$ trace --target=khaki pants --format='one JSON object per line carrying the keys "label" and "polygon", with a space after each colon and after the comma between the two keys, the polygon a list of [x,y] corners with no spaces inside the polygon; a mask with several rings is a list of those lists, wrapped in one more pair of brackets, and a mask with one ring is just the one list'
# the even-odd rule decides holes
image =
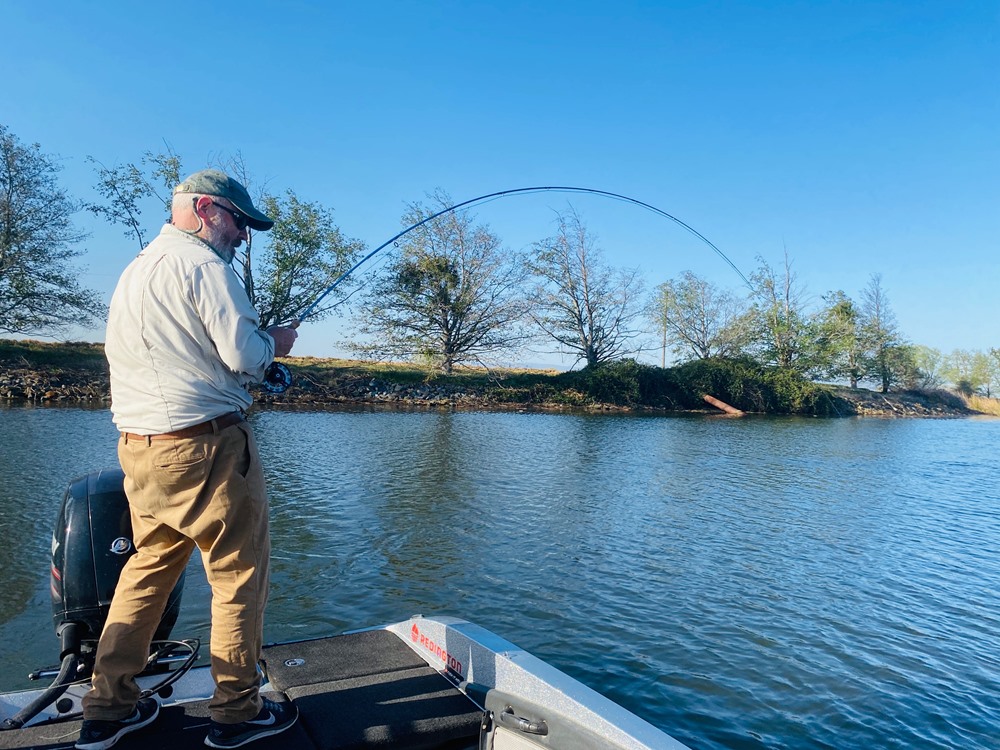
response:
{"label": "khaki pants", "polygon": [[257,447],[250,426],[245,421],[210,435],[174,440],[119,439],[118,454],[124,473],[137,553],[128,560],[122,572],[98,648],[91,691],[84,697],[84,714],[87,719],[118,720],[131,714],[140,692],[133,678],[145,666],[151,640],[173,589],[196,545],[199,549],[212,592],[211,669],[217,687],[209,706],[212,719],[224,723],[237,723],[255,717],[260,710],[258,662],[262,645],[264,608],[267,600],[269,555],[268,502]]}

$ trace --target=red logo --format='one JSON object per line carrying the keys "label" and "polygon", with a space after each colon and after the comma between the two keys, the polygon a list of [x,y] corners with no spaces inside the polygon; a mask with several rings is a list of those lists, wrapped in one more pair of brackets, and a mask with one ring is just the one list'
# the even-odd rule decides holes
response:
{"label": "red logo", "polygon": [[446,650],[420,631],[417,625],[413,624],[411,628],[411,639],[444,663],[448,670],[462,675],[463,671],[461,662]]}

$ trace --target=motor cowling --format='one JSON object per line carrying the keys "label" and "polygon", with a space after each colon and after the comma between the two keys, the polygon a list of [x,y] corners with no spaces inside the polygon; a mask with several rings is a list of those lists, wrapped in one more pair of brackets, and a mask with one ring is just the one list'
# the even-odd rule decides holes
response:
{"label": "motor cowling", "polygon": [[[51,593],[54,623],[60,642],[60,666],[54,682],[14,715],[0,721],[0,731],[20,729],[60,698],[72,683],[92,675],[97,644],[106,620],[118,580],[126,561],[135,553],[128,502],[123,487],[125,474],[119,469],[93,472],[73,480],[64,494],[53,534],[51,552]],[[183,575],[170,594],[153,641],[166,641],[177,618],[183,589]],[[182,666],[153,690],[165,690],[197,659],[198,643],[186,641],[178,644],[188,650],[189,656]],[[142,674],[169,671],[169,665],[159,657],[171,655],[168,650],[155,652],[157,657]],[[56,704],[57,713],[71,710]]]}
{"label": "motor cowling", "polygon": [[[51,591],[54,627],[61,635],[72,622],[81,642],[97,641],[105,624],[116,585],[126,561],[135,553],[128,502],[123,488],[124,474],[119,468],[93,472],[75,479],[69,485],[64,495],[53,534],[51,554]],[[184,578],[182,575],[170,596],[153,640],[167,640],[179,613]]]}

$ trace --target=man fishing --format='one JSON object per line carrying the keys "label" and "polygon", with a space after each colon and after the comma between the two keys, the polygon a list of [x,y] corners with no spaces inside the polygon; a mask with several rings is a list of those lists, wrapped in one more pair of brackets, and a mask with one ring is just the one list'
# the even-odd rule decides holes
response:
{"label": "man fishing", "polygon": [[249,239],[248,230],[269,231],[275,222],[255,208],[244,186],[219,170],[205,170],[189,176],[172,192],[171,221],[125,270],[111,299],[105,346],[110,367],[113,420],[119,430],[118,455],[124,473],[136,551],[124,566],[98,647],[91,690],[83,699],[84,719],[78,750],[109,749],[124,735],[153,723],[160,709],[155,697],[142,698],[134,677],[144,668],[153,636],[169,596],[197,546],[212,590],[211,669],[216,688],[209,705],[211,722],[205,744],[217,748],[236,747],[288,729],[297,719],[296,707],[259,696],[263,616],[268,593],[269,537],[267,493],[254,434],[242,415],[253,401],[245,386],[259,381],[274,358],[288,355],[298,334],[290,327],[259,328],[259,318],[231,264],[238,246]]}

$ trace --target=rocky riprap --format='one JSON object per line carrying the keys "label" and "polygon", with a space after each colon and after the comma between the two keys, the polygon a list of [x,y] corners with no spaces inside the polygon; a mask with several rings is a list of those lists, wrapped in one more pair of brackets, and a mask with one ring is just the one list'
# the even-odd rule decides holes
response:
{"label": "rocky riprap", "polygon": [[377,378],[348,376],[333,378],[328,382],[321,382],[302,374],[296,374],[293,386],[283,394],[272,394],[259,387],[253,389],[254,398],[260,404],[327,404],[350,403],[401,404],[421,406],[472,406],[483,403],[483,398],[459,386],[429,383],[396,383]]}
{"label": "rocky riprap", "polygon": [[973,415],[979,413],[968,408],[958,396],[945,391],[924,392],[916,391],[903,391],[886,394],[861,388],[853,389],[842,387],[833,388],[838,410],[842,416],[917,417],[956,417]]}
{"label": "rocky riprap", "polygon": [[[325,383],[297,374],[294,385],[283,394],[271,394],[259,386],[252,389],[255,400],[263,404],[287,405],[361,403],[403,404],[427,406],[473,405],[483,402],[482,398],[458,386],[426,383],[404,384],[373,378],[346,377],[334,379]],[[21,403],[110,404],[110,385],[108,373],[63,368],[51,370],[0,367],[0,400],[10,404]]]}
{"label": "rocky riprap", "polygon": [[60,369],[45,371],[20,368],[13,369],[3,368],[0,372],[0,399],[9,403],[76,403],[99,404],[110,401],[110,388],[107,374],[101,374],[86,370]]}

